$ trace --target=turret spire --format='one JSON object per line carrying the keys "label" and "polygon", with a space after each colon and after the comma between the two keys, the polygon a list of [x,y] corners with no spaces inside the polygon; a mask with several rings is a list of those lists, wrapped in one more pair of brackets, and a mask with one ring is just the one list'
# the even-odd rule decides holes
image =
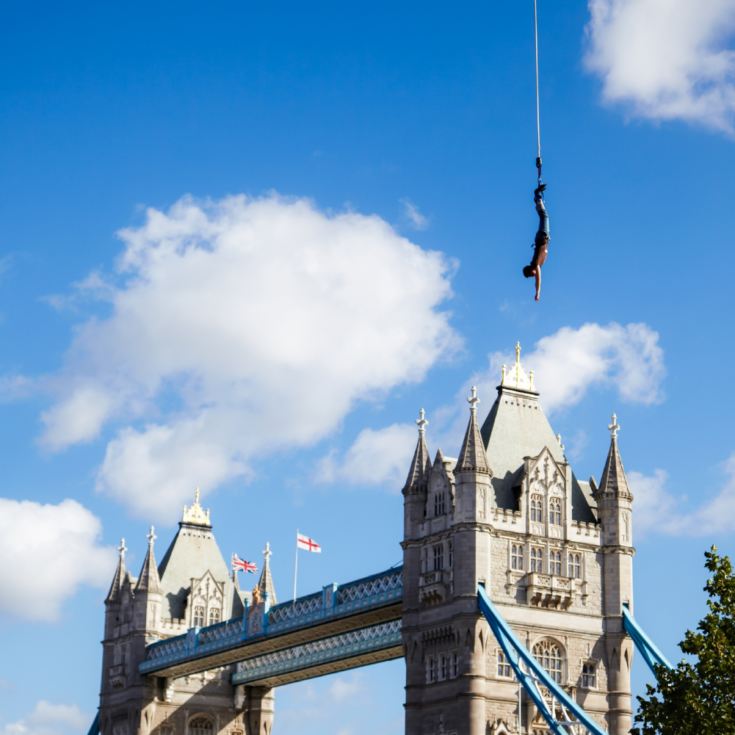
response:
{"label": "turret spire", "polygon": [[477,422],[477,405],[480,401],[477,395],[477,386],[472,386],[470,394],[467,399],[470,406],[470,418],[456,466],[456,472],[469,471],[474,471],[491,474],[484,446]]}
{"label": "turret spire", "polygon": [[263,568],[258,582],[256,587],[260,601],[268,601],[269,605],[273,605],[277,602],[275,589],[269,562],[272,552],[268,541],[262,554],[264,558]]}
{"label": "turret spire", "polygon": [[406,491],[421,484],[426,478],[431,466],[428,448],[425,438],[425,429],[429,422],[426,418],[425,414],[425,410],[421,408],[416,423],[418,427],[418,440],[404,489]]}
{"label": "turret spire", "polygon": [[611,435],[611,441],[605,465],[602,474],[598,491],[601,495],[610,495],[629,498],[632,497],[628,484],[619,450],[617,437],[621,427],[618,423],[616,414],[613,414],[611,423],[608,427]]}
{"label": "turret spire", "polygon": [[154,554],[154,542],[156,539],[155,530],[152,525],[147,536],[148,542],[148,548],[135,589],[136,593],[143,591],[150,592],[161,592],[160,580]]}
{"label": "turret spire", "polygon": [[125,555],[127,550],[124,538],[121,538],[120,545],[118,549],[119,554],[117,567],[107,596],[104,602],[112,602],[117,599],[126,575]]}

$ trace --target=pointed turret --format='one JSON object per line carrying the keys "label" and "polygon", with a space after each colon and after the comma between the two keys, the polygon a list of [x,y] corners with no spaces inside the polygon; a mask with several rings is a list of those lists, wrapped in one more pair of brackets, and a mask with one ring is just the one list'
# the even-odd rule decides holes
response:
{"label": "pointed turret", "polygon": [[476,386],[472,386],[471,393],[467,400],[470,405],[470,418],[455,469],[456,473],[470,471],[491,474],[484,445],[477,422],[477,406],[479,402]]}
{"label": "pointed turret", "polygon": [[107,596],[104,601],[107,603],[112,603],[117,601],[127,574],[125,562],[125,556],[127,548],[123,537],[118,548],[119,555],[117,567]]}
{"label": "pointed turret", "polygon": [[273,605],[277,602],[275,589],[271,573],[269,560],[272,553],[268,541],[263,552],[264,560],[263,568],[258,582],[256,587],[260,601],[264,601],[269,605]]}
{"label": "pointed turret", "polygon": [[136,594],[143,592],[147,592],[156,593],[161,592],[160,580],[154,554],[154,542],[156,538],[154,528],[152,525],[147,536],[148,542],[148,548],[135,589]]}
{"label": "pointed turret", "polygon": [[428,447],[425,438],[425,428],[429,422],[425,417],[425,410],[421,408],[416,423],[418,427],[418,440],[404,488],[404,494],[413,488],[419,488],[426,480],[428,473],[431,468],[431,464]]}
{"label": "pointed turret", "polygon": [[632,499],[632,495],[629,488],[618,446],[617,437],[620,427],[617,422],[617,415],[613,413],[612,422],[608,427],[611,434],[611,441],[610,446],[597,493],[598,495],[618,497]]}

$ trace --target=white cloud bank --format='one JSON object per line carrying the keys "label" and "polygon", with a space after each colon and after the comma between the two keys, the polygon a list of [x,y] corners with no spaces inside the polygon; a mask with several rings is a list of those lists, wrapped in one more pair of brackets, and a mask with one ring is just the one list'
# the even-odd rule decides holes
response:
{"label": "white cloud bank", "polygon": [[733,133],[735,118],[735,53],[732,48],[735,25],[735,3],[730,0],[589,0],[590,19],[587,29],[589,45],[586,60],[588,68],[600,76],[603,83],[603,99],[610,103],[623,103],[634,115],[655,120],[682,120]]}
{"label": "white cloud bank", "polygon": [[[649,405],[662,401],[661,385],[665,373],[663,349],[659,346],[659,334],[648,325],[640,323],[599,325],[595,323],[587,323],[578,328],[564,327],[555,333],[539,340],[531,351],[521,356],[525,370],[533,370],[545,412],[552,413],[578,404],[593,387],[613,388],[623,402]],[[484,386],[484,396],[494,395],[492,389],[497,383],[501,364],[512,365],[515,359],[511,353],[493,353],[490,358],[491,372],[475,376],[474,383]]]}
{"label": "white cloud bank", "polygon": [[114,549],[98,546],[102,525],[93,514],[75,501],[67,499],[56,505],[0,498],[0,588],[4,591],[0,598],[0,612],[31,619],[52,620],[56,618],[64,600],[72,596],[80,585],[86,584],[103,587],[111,580],[115,562]]}
{"label": "white cloud bank", "polygon": [[657,469],[652,476],[633,471],[627,474],[628,479],[634,498],[634,516],[635,530],[644,534],[655,532],[672,535],[707,536],[735,531],[735,453],[723,463],[724,479],[722,485],[716,493],[693,510],[687,511],[683,506],[684,498],[675,496],[667,489],[668,477],[665,471]]}
{"label": "white cloud bank", "polygon": [[91,724],[91,718],[84,714],[76,705],[53,704],[45,700],[40,700],[28,716],[18,721],[4,725],[0,731],[0,735],[75,735],[79,733],[86,732]]}
{"label": "white cloud bank", "polygon": [[[614,389],[623,402],[649,404],[662,400],[661,384],[665,373],[663,349],[659,346],[659,334],[645,324],[600,324],[588,323],[578,328],[564,327],[553,334],[539,340],[531,351],[522,355],[522,364],[526,370],[533,369],[544,409],[548,414],[576,405],[594,388]],[[399,423],[384,428],[363,430],[342,457],[333,452],[321,461],[316,475],[324,482],[346,482],[353,485],[376,486],[397,490],[403,485],[417,439],[415,423]],[[513,365],[515,354],[497,352],[490,355],[488,369],[472,376],[458,392],[453,403],[440,406],[431,413],[431,447],[441,446],[447,455],[454,456],[458,453],[468,419],[466,396],[471,385],[477,385],[484,407],[483,417],[494,399],[502,364]],[[578,434],[572,438],[572,444],[581,452],[586,439],[585,434]]]}
{"label": "white cloud bank", "polygon": [[59,400],[44,413],[42,443],[52,451],[94,439],[111,423],[118,427],[98,474],[98,488],[130,505],[138,515],[168,520],[197,484],[206,491],[231,478],[246,474],[252,458],[275,449],[311,444],[334,430],[355,402],[386,391],[399,384],[421,380],[434,362],[456,349],[459,340],[441,306],[450,296],[451,265],[440,253],[425,251],[399,235],[381,218],[353,213],[325,214],[307,200],[291,200],[274,195],[258,199],[235,196],[216,201],[181,200],[165,212],[149,208],[144,224],[120,232],[125,248],[118,264],[118,284],[95,289],[109,304],[110,316],[83,322],[68,352],[65,368],[56,379]]}

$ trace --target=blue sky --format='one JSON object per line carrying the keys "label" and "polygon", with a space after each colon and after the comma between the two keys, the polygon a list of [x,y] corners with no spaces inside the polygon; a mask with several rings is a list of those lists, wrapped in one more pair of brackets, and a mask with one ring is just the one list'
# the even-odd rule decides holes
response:
{"label": "blue sky", "polygon": [[[289,597],[296,527],[322,542],[324,554],[302,560],[299,587],[305,591],[382,569],[400,560],[401,484],[410,459],[418,407],[428,410],[430,448],[455,455],[466,414],[465,390],[477,381],[485,412],[493,400],[499,365],[520,339],[526,366],[535,369],[546,409],[579,477],[600,476],[607,449],[609,414],[618,411],[622,455],[636,496],[636,615],[668,655],[704,611],[702,552],[712,544],[735,553],[735,443],[731,432],[733,351],[729,276],[735,83],[732,49],[735,9],[731,0],[676,1],[663,17],[653,0],[541,3],[542,125],[552,240],[540,305],[519,272],[531,254],[535,147],[531,1],[490,4],[389,3],[173,4],[4,4],[0,38],[0,460],[4,475],[0,501],[0,734],[62,735],[80,731],[93,715],[98,694],[104,591],[113,572],[114,546],[125,535],[132,569],[142,562],[147,526],[156,523],[159,559],[195,486],[200,485],[223,553],[255,558],[269,540],[278,595]],[[276,728],[337,735],[402,731],[402,664],[394,663],[279,690]],[[638,660],[634,683],[641,690],[648,675]]]}

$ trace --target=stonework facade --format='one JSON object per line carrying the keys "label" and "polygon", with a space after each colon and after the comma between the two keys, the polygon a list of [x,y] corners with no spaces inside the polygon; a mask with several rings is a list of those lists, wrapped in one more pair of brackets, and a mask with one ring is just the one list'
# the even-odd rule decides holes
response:
{"label": "stonework facade", "polygon": [[105,623],[98,732],[105,735],[270,735],[273,721],[273,692],[259,687],[234,687],[231,683],[233,667],[229,666],[173,680],[142,676],[137,669],[144,658],[146,645],[162,639],[192,632],[201,627],[242,615],[247,603],[256,614],[276,598],[266,552],[264,567],[253,597],[239,590],[235,574],[231,575],[214,538],[208,512],[202,509],[197,495],[194,504],[185,509],[176,535],[158,566],[155,561],[153,528],[149,536],[148,550],[137,580],[126,570],[124,541],[121,545],[118,565],[105,604]]}
{"label": "stonework facade", "polygon": [[470,397],[470,421],[457,460],[438,452],[430,462],[423,411],[419,419],[419,439],[404,490],[404,589],[403,632],[406,660],[406,735],[483,735],[505,733],[540,735],[549,729],[517,682],[491,630],[477,610],[477,583],[485,585],[498,609],[526,647],[549,672],[611,735],[627,734],[632,724],[630,673],[632,648],[622,629],[621,604],[632,605],[631,499],[617,445],[617,423],[613,419],[611,445],[599,485],[577,480],[541,408],[532,378],[522,368],[518,346],[516,364],[510,371],[504,370],[497,398],[481,428],[478,424],[476,391]]}

